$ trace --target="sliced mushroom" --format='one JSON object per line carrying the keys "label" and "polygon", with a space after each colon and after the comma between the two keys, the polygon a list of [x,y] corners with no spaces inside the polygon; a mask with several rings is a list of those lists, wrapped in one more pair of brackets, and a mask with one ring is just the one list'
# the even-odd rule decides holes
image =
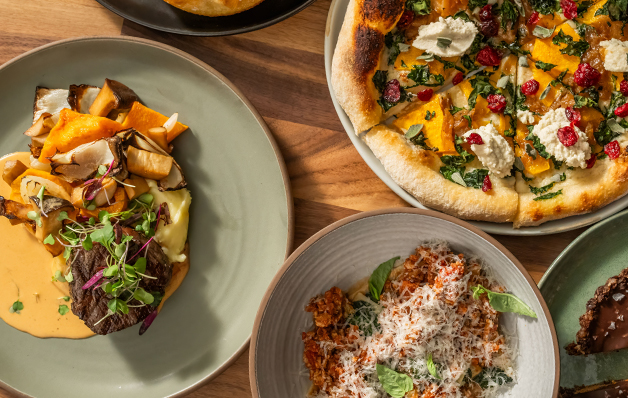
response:
{"label": "sliced mushroom", "polygon": [[[107,205],[111,205],[115,201],[114,198],[116,190],[118,186],[117,182],[111,178],[105,178],[102,182],[102,187],[91,202],[95,207],[101,207]],[[86,208],[87,203],[84,202],[84,192],[87,187],[85,186],[74,188],[71,199],[73,205],[78,208]]]}
{"label": "sliced mushroom", "polygon": [[85,114],[89,113],[89,109],[97,97],[100,91],[99,87],[88,85],[83,84],[79,85],[70,85],[69,90],[67,101],[73,111]]}
{"label": "sliced mushroom", "polygon": [[113,110],[121,110],[130,109],[134,101],[139,101],[139,98],[135,92],[123,84],[115,80],[105,79],[105,83],[89,109],[89,113],[93,115],[105,117]]}
{"label": "sliced mushroom", "polygon": [[28,130],[26,130],[24,134],[30,137],[37,137],[48,134],[55,124],[52,119],[52,114],[45,112],[35,122]]}
{"label": "sliced mushroom", "polygon": [[43,171],[50,172],[51,168],[50,164],[46,163],[43,163],[38,160],[38,158],[31,154],[30,159],[30,166],[31,168]]}
{"label": "sliced mushroom", "polygon": [[6,217],[12,223],[10,224],[16,225],[22,223],[26,224],[30,228],[33,233],[35,232],[35,221],[28,218],[28,213],[36,209],[30,204],[25,204],[10,200],[3,198],[5,197],[0,196],[0,216]]}
{"label": "sliced mushroom", "polygon": [[34,147],[39,148],[43,148],[45,142],[49,135],[49,133],[47,134],[34,137],[31,138],[31,146]]}
{"label": "sliced mushroom", "polygon": [[11,185],[15,179],[24,173],[28,168],[26,165],[19,160],[10,160],[5,162],[2,179],[9,185]]}
{"label": "sliced mushroom", "polygon": [[182,189],[186,187],[187,183],[180,167],[176,161],[173,161],[173,164],[169,174],[167,177],[158,181],[158,187],[160,191],[170,191]]}
{"label": "sliced mushroom", "polygon": [[130,175],[130,177],[124,181],[124,188],[130,201],[149,191],[150,188],[147,183],[145,178],[138,176],[134,175]]}
{"label": "sliced mushroom", "polygon": [[69,193],[60,185],[48,179],[39,176],[27,175],[20,180],[20,193],[24,203],[29,203],[30,197],[38,195],[43,185],[46,188],[44,192],[48,195],[64,199],[68,201],[71,199]]}
{"label": "sliced mushroom", "polygon": [[168,176],[172,167],[173,161],[172,157],[163,155],[156,153],[143,150],[130,146],[127,151],[127,168],[130,173],[143,177],[156,180],[160,180]]}
{"label": "sliced mushroom", "polygon": [[147,132],[147,136],[151,138],[160,148],[167,152],[168,150],[167,132],[166,128],[162,127],[156,127],[154,128],[150,128]]}
{"label": "sliced mushroom", "polygon": [[101,165],[108,167],[113,163],[109,176],[120,176],[120,179],[126,178],[127,174],[123,159],[123,155],[121,141],[120,137],[114,136],[84,144],[66,153],[58,153],[50,158],[52,170],[51,174],[58,175],[71,182],[83,181],[95,175]]}
{"label": "sliced mushroom", "polygon": [[[172,159],[172,165],[168,175],[158,182],[158,186],[160,191],[175,190],[186,188],[187,184],[181,168],[175,160],[163,149],[154,141],[150,138],[133,129],[129,129],[119,133],[118,136],[124,135],[124,139],[125,145],[130,145],[142,150],[169,157]],[[129,169],[131,173],[133,172]]]}
{"label": "sliced mushroom", "polygon": [[51,89],[43,87],[36,87],[36,94],[34,104],[34,114],[33,123],[36,123],[44,113],[48,113],[52,115],[51,119],[54,124],[56,124],[59,118],[59,112],[65,108],[71,108],[67,101],[69,90],[59,89]]}
{"label": "sliced mushroom", "polygon": [[[63,225],[63,221],[59,220],[59,216],[62,211],[70,212],[74,208],[69,201],[56,197],[48,195],[44,195],[41,201],[36,195],[29,198],[32,205],[39,209],[40,217],[40,223],[36,224],[35,237],[42,242],[50,235],[56,238]],[[54,245],[44,244],[45,248],[54,255],[59,255],[63,250],[63,246],[55,239]]]}

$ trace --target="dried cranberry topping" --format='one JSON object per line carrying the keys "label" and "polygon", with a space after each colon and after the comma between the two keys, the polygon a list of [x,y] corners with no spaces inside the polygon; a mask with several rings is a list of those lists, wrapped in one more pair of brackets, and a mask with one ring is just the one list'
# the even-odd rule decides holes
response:
{"label": "dried cranberry topping", "polygon": [[433,93],[433,89],[428,88],[420,91],[417,94],[418,99],[422,101],[429,101],[432,97]]}
{"label": "dried cranberry topping", "polygon": [[586,168],[589,169],[593,167],[595,165],[596,161],[597,158],[595,154],[592,153],[590,156],[590,157],[586,162]]}
{"label": "dried cranberry topping", "polygon": [[528,20],[528,24],[535,25],[537,24],[540,19],[539,14],[538,12],[534,11]]}
{"label": "dried cranberry topping", "polygon": [[399,81],[396,78],[387,82],[383,94],[383,96],[386,101],[390,103],[395,103],[399,101],[401,97],[401,90]]}
{"label": "dried cranberry topping", "polygon": [[628,115],[628,104],[624,104],[615,109],[614,114],[619,117],[627,117]]}
{"label": "dried cranberry topping", "polygon": [[504,96],[500,94],[492,94],[487,97],[488,104],[488,108],[494,113],[502,113],[505,109],[507,104],[505,96]]}
{"label": "dried cranberry topping", "polygon": [[464,74],[461,72],[459,72],[453,79],[452,81],[453,85],[457,85],[462,82],[464,78]]}
{"label": "dried cranberry topping", "polygon": [[565,110],[566,116],[573,126],[580,127],[581,113],[577,110],[572,107],[565,108]]}
{"label": "dried cranberry topping", "polygon": [[488,4],[481,8],[481,9],[479,13],[479,17],[480,21],[485,22],[493,19],[492,9],[492,5]]}
{"label": "dried cranberry topping", "polygon": [[623,95],[628,97],[628,80],[622,80],[620,84],[620,91]]}
{"label": "dried cranberry topping", "polygon": [[484,144],[484,143],[481,136],[477,133],[471,133],[466,139],[467,143],[476,145],[480,145]]}
{"label": "dried cranberry topping", "polygon": [[492,184],[490,179],[488,175],[483,179],[482,190],[484,192],[486,192],[492,189]]}
{"label": "dried cranberry topping", "polygon": [[401,16],[397,24],[397,28],[400,29],[404,29],[412,23],[416,14],[413,11],[409,10],[405,10],[403,14]]}
{"label": "dried cranberry topping", "polygon": [[615,159],[619,157],[620,151],[620,146],[617,140],[614,140],[604,146],[604,152],[608,155],[610,159]]}
{"label": "dried cranberry topping", "polygon": [[521,89],[523,93],[527,96],[529,95],[533,95],[537,93],[540,87],[540,86],[539,82],[534,79],[530,79],[521,86]]}
{"label": "dried cranberry topping", "polygon": [[574,74],[574,80],[576,84],[582,87],[588,87],[596,85],[599,81],[601,76],[600,72],[587,63],[581,63],[578,67]]}
{"label": "dried cranberry topping", "polygon": [[571,0],[560,0],[560,6],[562,7],[564,16],[568,19],[572,19],[576,18],[577,14],[577,6],[575,2]]}
{"label": "dried cranberry topping", "polygon": [[566,126],[559,129],[557,133],[559,141],[566,147],[573,146],[578,140],[578,136],[573,127],[571,126]]}
{"label": "dried cranberry topping", "polygon": [[489,46],[485,46],[477,55],[476,61],[480,64],[484,66],[499,66],[501,62],[501,54],[495,49]]}
{"label": "dried cranberry topping", "polygon": [[496,37],[499,31],[499,24],[493,19],[492,19],[488,21],[484,21],[480,22],[480,29],[483,35],[487,37]]}

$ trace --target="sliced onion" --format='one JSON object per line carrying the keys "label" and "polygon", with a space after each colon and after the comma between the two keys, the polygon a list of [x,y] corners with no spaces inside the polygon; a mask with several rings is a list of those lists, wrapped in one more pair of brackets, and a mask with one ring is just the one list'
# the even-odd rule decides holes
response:
{"label": "sliced onion", "polygon": [[84,290],[88,289],[101,279],[103,277],[103,273],[104,269],[99,271],[83,285],[82,290]]}
{"label": "sliced onion", "polygon": [[146,317],[140,328],[139,333],[140,336],[144,334],[151,325],[158,314],[159,310],[157,308]]}

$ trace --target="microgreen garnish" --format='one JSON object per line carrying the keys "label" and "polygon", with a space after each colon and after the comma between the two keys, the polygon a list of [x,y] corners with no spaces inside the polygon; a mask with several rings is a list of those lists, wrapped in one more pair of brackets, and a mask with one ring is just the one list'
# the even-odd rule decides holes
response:
{"label": "microgreen garnish", "polygon": [[[127,211],[115,213],[100,211],[97,218],[93,217],[81,223],[68,218],[67,213],[59,216],[69,221],[59,233],[61,243],[65,246],[64,257],[70,259],[74,248],[81,247],[89,252],[97,243],[108,251],[105,267],[96,271],[81,289],[100,288],[109,296],[108,312],[99,322],[115,314],[128,314],[130,307],[157,306],[163,297],[159,292],[149,292],[139,286],[142,280],[155,278],[146,274],[147,261],[143,253],[153,239],[159,222],[170,223],[169,211],[166,203],[159,204],[157,211],[153,211],[154,198],[151,194],[144,194],[130,203]],[[132,236],[123,234],[122,226],[137,230],[150,239],[136,252],[131,251]],[[55,280],[73,282],[71,269],[64,277],[59,270],[55,276]]]}
{"label": "microgreen garnish", "polygon": [[59,305],[58,311],[61,316],[66,315],[69,311],[69,307],[66,305]]}
{"label": "microgreen garnish", "polygon": [[67,302],[71,299],[70,298],[69,296],[63,296],[58,299],[61,299]]}
{"label": "microgreen garnish", "polygon": [[49,245],[53,245],[55,244],[55,240],[52,234],[49,234],[43,241],[43,243]]}
{"label": "microgreen garnish", "polygon": [[42,227],[41,216],[40,214],[35,211],[30,211],[27,213],[27,217],[32,220],[36,222],[37,226],[41,228]]}
{"label": "microgreen garnish", "polygon": [[20,311],[24,309],[24,306],[22,302],[18,298],[11,306],[9,309],[10,314],[11,313],[15,313],[20,314]]}
{"label": "microgreen garnish", "polygon": [[52,278],[52,281],[65,282],[67,282],[67,279],[62,275],[61,271],[57,270]]}

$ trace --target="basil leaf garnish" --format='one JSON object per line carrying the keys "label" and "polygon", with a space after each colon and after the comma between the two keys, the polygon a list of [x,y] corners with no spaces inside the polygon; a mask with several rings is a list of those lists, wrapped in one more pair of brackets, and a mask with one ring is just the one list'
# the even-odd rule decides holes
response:
{"label": "basil leaf garnish", "polygon": [[389,275],[392,270],[395,262],[401,257],[397,256],[379,265],[372,274],[369,279],[369,291],[372,298],[377,302],[378,302],[385,283]]}
{"label": "basil leaf garnish", "polygon": [[383,389],[393,398],[401,398],[405,396],[405,394],[413,389],[413,383],[412,378],[405,374],[399,373],[385,366],[376,363],[376,368],[378,379],[382,385]]}
{"label": "basil leaf garnish", "polygon": [[509,312],[516,313],[534,318],[537,318],[536,313],[526,304],[522,300],[511,294],[507,293],[500,293],[491,291],[480,285],[470,288],[473,292],[473,298],[478,299],[481,294],[486,293],[492,308],[499,312]]}
{"label": "basil leaf garnish", "polygon": [[435,363],[434,365],[432,354],[431,353],[428,355],[427,362],[427,368],[431,376],[435,378],[440,380],[441,378],[438,374],[436,367]]}

